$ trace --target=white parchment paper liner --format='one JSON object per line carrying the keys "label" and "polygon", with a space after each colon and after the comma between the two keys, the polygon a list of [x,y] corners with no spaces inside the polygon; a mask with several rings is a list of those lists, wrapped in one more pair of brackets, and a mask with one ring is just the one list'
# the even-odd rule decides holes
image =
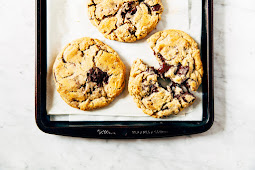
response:
{"label": "white parchment paper liner", "polygon": [[[127,86],[121,95],[116,98],[110,105],[104,108],[93,111],[82,111],[71,107],[62,100],[55,88],[52,71],[53,64],[57,55],[65,45],[74,40],[83,37],[90,37],[98,39],[110,46],[117,52],[127,68],[127,83],[131,65],[136,58],[140,58],[148,64],[152,66],[159,67],[152,51],[146,41],[149,36],[158,31],[169,29],[177,29],[185,31],[193,37],[199,45],[201,41],[201,27],[202,7],[201,0],[162,0],[165,9],[163,13],[162,18],[157,27],[153,32],[144,39],[133,43],[123,43],[109,40],[104,38],[102,34],[90,23],[87,14],[86,0],[47,0],[47,72],[47,114],[52,115],[51,120],[58,121],[58,120],[81,121],[86,120],[90,121],[129,120],[136,121],[140,120],[147,121],[156,120],[160,121],[160,119],[151,118],[142,112],[142,110],[137,107],[132,98],[128,93]],[[176,116],[172,116],[163,120],[168,121],[176,120],[181,121],[197,121],[202,120],[202,94],[201,89],[194,95],[198,98],[193,105],[186,109]]]}

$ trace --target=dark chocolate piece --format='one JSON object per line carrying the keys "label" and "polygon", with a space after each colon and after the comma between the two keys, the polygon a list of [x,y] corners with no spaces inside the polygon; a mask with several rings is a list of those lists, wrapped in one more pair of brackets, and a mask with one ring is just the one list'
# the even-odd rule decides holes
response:
{"label": "dark chocolate piece", "polygon": [[150,85],[150,89],[151,93],[158,92],[158,90],[156,86],[154,85]]}
{"label": "dark chocolate piece", "polygon": [[171,66],[165,63],[164,62],[162,66],[161,64],[161,66],[158,70],[159,73],[163,75],[165,73],[173,66]]}
{"label": "dark chocolate piece", "polygon": [[137,8],[135,6],[130,12],[131,15],[133,15],[137,12]]}
{"label": "dark chocolate piece", "polygon": [[162,6],[158,4],[154,6],[152,6],[152,10],[155,11],[159,11],[161,7]]}
{"label": "dark chocolate piece", "polygon": [[108,84],[108,81],[109,77],[107,73],[102,71],[102,70],[97,67],[94,67],[90,69],[87,74],[87,80],[92,82],[96,82],[99,87],[102,87],[103,85],[103,81],[106,84]]}
{"label": "dark chocolate piece", "polygon": [[176,74],[179,75],[186,75],[187,74],[189,70],[189,66],[183,66],[180,64],[179,63],[178,68]]}

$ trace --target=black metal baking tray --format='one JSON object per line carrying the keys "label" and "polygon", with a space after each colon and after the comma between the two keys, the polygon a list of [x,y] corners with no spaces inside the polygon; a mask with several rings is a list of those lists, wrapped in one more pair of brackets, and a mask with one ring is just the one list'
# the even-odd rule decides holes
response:
{"label": "black metal baking tray", "polygon": [[212,126],[214,119],[214,97],[213,74],[213,0],[202,0],[202,20],[201,53],[204,70],[204,75],[202,83],[203,103],[203,116],[202,121],[164,121],[162,118],[162,121],[87,121],[78,121],[74,122],[64,121],[50,121],[50,116],[47,115],[46,106],[46,80],[47,68],[46,70],[47,56],[47,15],[46,0],[37,0],[36,5],[36,65],[35,84],[36,82],[35,91],[35,117],[37,125],[43,132],[51,134],[79,137],[96,138],[124,138],[128,139],[137,138],[147,138],[166,137],[186,135],[201,133],[207,131]]}

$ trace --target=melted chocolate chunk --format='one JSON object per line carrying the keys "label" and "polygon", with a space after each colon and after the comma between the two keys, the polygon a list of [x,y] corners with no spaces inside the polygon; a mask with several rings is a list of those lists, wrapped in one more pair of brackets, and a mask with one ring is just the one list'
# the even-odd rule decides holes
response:
{"label": "melted chocolate chunk", "polygon": [[[158,58],[163,62],[165,62],[165,60],[163,56],[159,53],[157,53]],[[155,51],[154,54],[155,56]]]}
{"label": "melted chocolate chunk", "polygon": [[123,18],[125,18],[126,12],[121,12],[122,19]]}
{"label": "melted chocolate chunk", "polygon": [[63,58],[65,57],[62,57],[62,61],[63,63],[67,63],[65,59]]}
{"label": "melted chocolate chunk", "polygon": [[133,15],[137,12],[137,8],[135,6],[130,12],[131,15]]}
{"label": "melted chocolate chunk", "polygon": [[136,31],[131,28],[128,29],[128,30],[130,34],[135,35]]}
{"label": "melted chocolate chunk", "polygon": [[158,70],[159,73],[162,74],[166,73],[172,66],[169,65],[165,63],[164,62],[162,66],[161,64],[161,66]]}
{"label": "melted chocolate chunk", "polygon": [[156,86],[154,85],[150,85],[150,89],[151,93],[158,92],[158,90]]}
{"label": "melted chocolate chunk", "polygon": [[181,95],[175,95],[174,93],[174,98],[178,98],[179,100],[180,96]]}
{"label": "melted chocolate chunk", "polygon": [[[159,69],[158,68],[158,73],[162,75],[169,70],[172,66],[167,64],[166,62],[165,64],[165,60],[163,56],[159,53],[157,53],[158,58],[163,62],[163,63]],[[155,51],[154,54],[155,55],[156,55]]]}
{"label": "melted chocolate chunk", "polygon": [[189,69],[189,67],[187,66],[183,66],[179,64],[178,67],[176,74],[179,75],[186,75],[188,73]]}
{"label": "melted chocolate chunk", "polygon": [[155,11],[159,11],[161,7],[162,6],[158,4],[154,6],[152,6],[152,10]]}
{"label": "melted chocolate chunk", "polygon": [[99,87],[102,87],[103,85],[103,81],[106,84],[108,84],[108,81],[109,77],[107,73],[102,71],[102,70],[97,67],[94,67],[90,69],[87,74],[87,80],[92,82],[96,82]]}
{"label": "melted chocolate chunk", "polygon": [[188,79],[186,80],[182,83],[187,89],[188,91],[190,87],[190,86],[188,82]]}
{"label": "melted chocolate chunk", "polygon": [[121,12],[122,19],[123,18],[125,18],[126,14],[129,13],[132,15],[133,15],[137,12],[137,8],[136,7],[132,7],[132,6],[135,2],[133,0],[132,2],[128,2],[127,5],[126,9],[123,9],[125,10]]}
{"label": "melted chocolate chunk", "polygon": [[136,3],[134,1],[130,1],[129,3],[128,1],[128,7],[131,8],[132,6],[132,4]]}
{"label": "melted chocolate chunk", "polygon": [[153,68],[155,67],[149,67],[146,69],[147,72],[156,73],[158,72]]}

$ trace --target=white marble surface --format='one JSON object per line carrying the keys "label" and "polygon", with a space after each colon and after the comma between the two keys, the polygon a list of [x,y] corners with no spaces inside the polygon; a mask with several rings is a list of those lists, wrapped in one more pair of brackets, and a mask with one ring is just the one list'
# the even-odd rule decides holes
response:
{"label": "white marble surface", "polygon": [[215,12],[214,26],[215,36],[215,123],[211,130],[203,134],[181,137],[148,140],[102,140],[73,138],[50,135],[42,133],[37,127],[34,120],[34,79],[35,31],[34,24],[35,3],[31,0],[0,0],[0,55],[1,59],[0,66],[0,106],[1,110],[0,127],[0,170],[11,169],[84,169],[93,170],[102,169],[119,170],[125,169],[140,170],[144,169],[148,170],[183,169],[209,169],[213,170],[220,169],[238,169],[251,170],[255,169],[255,136],[254,91],[254,74],[255,50],[253,38],[255,38],[255,26],[254,22],[255,14],[255,0],[215,0],[214,4]]}

